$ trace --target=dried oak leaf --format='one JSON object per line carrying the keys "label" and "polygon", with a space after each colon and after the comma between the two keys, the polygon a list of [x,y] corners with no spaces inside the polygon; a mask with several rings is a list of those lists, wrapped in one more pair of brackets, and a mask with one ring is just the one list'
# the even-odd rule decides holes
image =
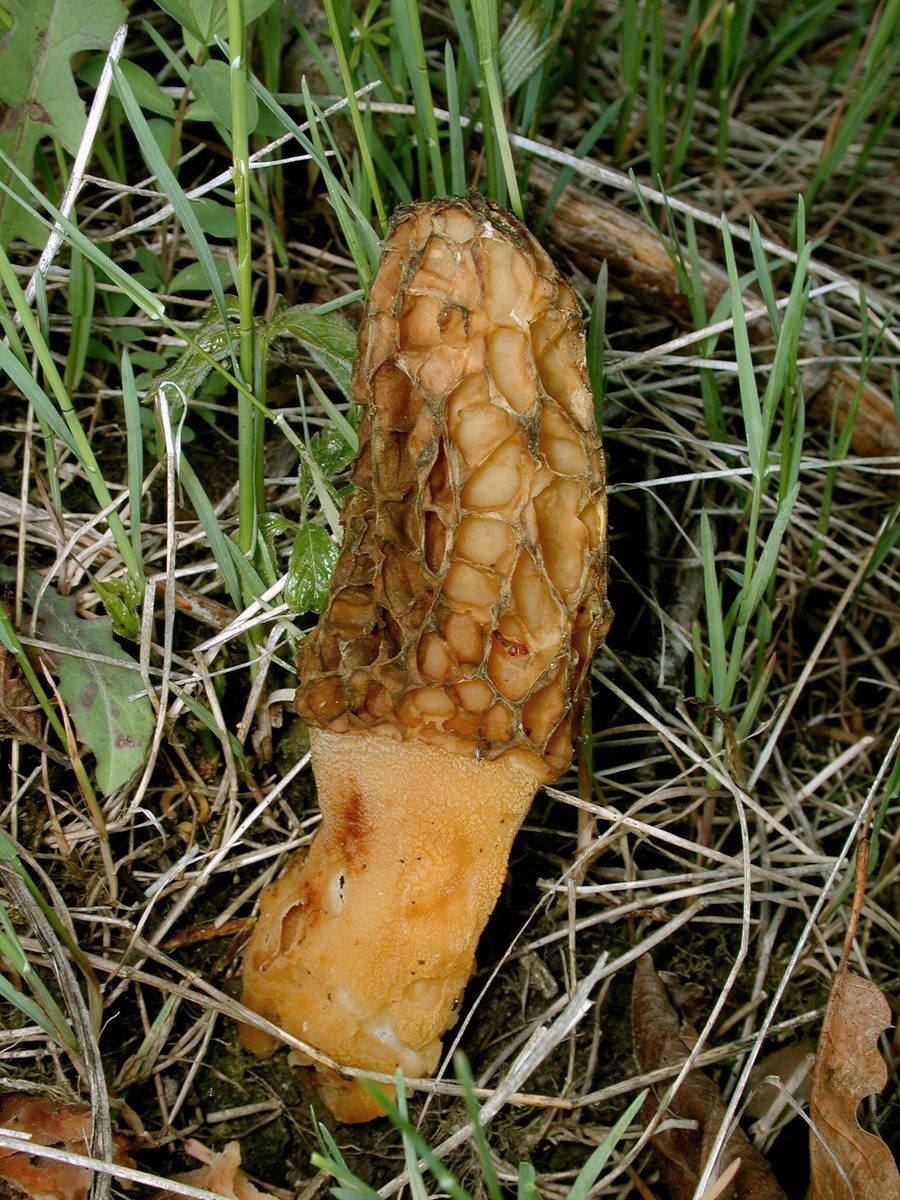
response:
{"label": "dried oak leaf", "polygon": [[15,737],[33,744],[41,744],[41,720],[40,711],[31,688],[20,669],[13,654],[0,644],[0,737]]}
{"label": "dried oak leaf", "polygon": [[[46,1097],[15,1094],[0,1097],[0,1126],[30,1136],[33,1143],[82,1155],[89,1154],[92,1129],[92,1118],[89,1106],[58,1103]],[[87,1200],[93,1172],[85,1168],[0,1147],[0,1196],[26,1197],[30,1200]],[[113,1137],[114,1161],[120,1165],[135,1166],[128,1153],[129,1142],[123,1135],[117,1134]]]}
{"label": "dried oak leaf", "polygon": [[888,1069],[876,1046],[879,1035],[891,1025],[891,1011],[886,999],[874,983],[843,970],[835,977],[818,1046],[810,1100],[811,1134],[811,1200],[881,1200],[900,1195],[900,1174],[889,1147],[878,1137],[863,1130],[856,1119],[857,1108],[863,1097],[881,1092],[887,1081]]}
{"label": "dried oak leaf", "polygon": [[[271,1195],[256,1188],[240,1168],[241,1156],[239,1141],[232,1141],[225,1146],[222,1152],[215,1154],[210,1162],[195,1170],[174,1177],[179,1181],[206,1190],[229,1200],[271,1200]],[[176,1193],[163,1191],[157,1195],[157,1200],[177,1200]]]}
{"label": "dried oak leaf", "polygon": [[[673,1200],[691,1200],[725,1114],[726,1107],[714,1082],[700,1070],[689,1072],[669,1105],[666,1117],[695,1122],[697,1128],[672,1128],[660,1130],[652,1136],[661,1176]],[[632,1022],[635,1053],[641,1072],[653,1071],[682,1062],[692,1047],[692,1031],[683,1027],[649,956],[645,955],[637,962],[632,997]],[[766,1161],[753,1146],[740,1128],[734,1128],[719,1157],[720,1176],[738,1158],[741,1164],[733,1183],[722,1191],[718,1200],[787,1200]],[[640,1114],[646,1125],[657,1114],[664,1085],[649,1094]]]}

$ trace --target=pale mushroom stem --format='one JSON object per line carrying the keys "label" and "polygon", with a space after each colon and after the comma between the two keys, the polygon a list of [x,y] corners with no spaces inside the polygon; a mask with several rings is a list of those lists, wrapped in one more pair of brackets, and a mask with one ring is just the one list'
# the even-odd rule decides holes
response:
{"label": "pale mushroom stem", "polygon": [[[507,759],[478,761],[420,741],[399,741],[375,733],[337,734],[311,729],[313,763],[323,820],[307,858],[296,857],[286,873],[264,896],[260,921],[266,932],[245,959],[244,988],[254,999],[253,1007],[343,1063],[365,1063],[369,1070],[391,1074],[399,1067],[410,1077],[428,1076],[438,1065],[442,1036],[450,1025],[473,966],[478,940],[501,892],[513,839],[531,805],[539,781],[531,771]],[[320,1068],[318,1082],[329,1108],[343,1121],[365,1121],[379,1114],[380,1109],[360,1084]],[[277,1043],[267,1035],[245,1026],[243,1044],[259,1054],[271,1053]]]}

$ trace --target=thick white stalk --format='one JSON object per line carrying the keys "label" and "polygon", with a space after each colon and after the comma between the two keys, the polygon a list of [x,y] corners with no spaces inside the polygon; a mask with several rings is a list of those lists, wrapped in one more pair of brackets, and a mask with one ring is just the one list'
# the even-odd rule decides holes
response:
{"label": "thick white stalk", "polygon": [[[477,943],[502,888],[512,841],[531,805],[538,783],[535,774],[508,757],[484,762],[419,740],[402,741],[374,732],[337,734],[314,728],[310,730],[313,765],[323,820],[308,854],[298,855],[263,897],[260,918],[245,956],[243,1003],[343,1064],[391,1074],[399,1067],[410,1077],[430,1074],[438,1064],[442,1035],[454,1024],[460,998],[473,969]],[[380,1110],[358,1083],[321,1071],[318,1083],[332,1112],[346,1122],[372,1119]],[[254,1028],[243,1029],[243,1045],[261,1055],[273,1052],[277,1042]]]}

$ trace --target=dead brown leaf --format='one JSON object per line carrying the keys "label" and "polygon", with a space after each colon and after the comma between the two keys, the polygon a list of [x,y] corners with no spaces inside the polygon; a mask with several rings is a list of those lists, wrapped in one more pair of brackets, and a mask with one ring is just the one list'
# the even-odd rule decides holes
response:
{"label": "dead brown leaf", "polygon": [[[209,1191],[228,1200],[271,1200],[271,1194],[262,1192],[253,1185],[240,1167],[241,1155],[239,1142],[233,1141],[227,1144],[221,1153],[215,1154],[208,1163],[195,1170],[175,1176],[177,1180]],[[158,1194],[157,1200],[178,1200],[175,1193],[163,1192]]]}
{"label": "dead brown leaf", "polygon": [[[778,1048],[758,1060],[750,1074],[749,1081],[751,1092],[744,1109],[745,1115],[752,1118],[761,1118],[770,1114],[773,1107],[778,1106],[786,1096],[794,1097],[797,1101],[806,1102],[810,1096],[812,1067],[815,1056],[815,1048],[810,1041],[803,1039]],[[777,1085],[765,1081],[771,1077],[781,1082]]]}
{"label": "dead brown leaf", "polygon": [[0,738],[14,738],[31,745],[59,764],[68,765],[70,760],[48,744],[41,734],[42,720],[40,707],[30,685],[21,670],[14,655],[0,644]]}
{"label": "dead brown leaf", "polygon": [[[63,1104],[44,1097],[15,1094],[0,1097],[0,1126],[29,1136],[34,1143],[83,1155],[89,1154],[92,1129],[92,1118],[89,1106]],[[24,1196],[32,1200],[88,1200],[92,1174],[89,1169],[0,1147],[0,1194],[12,1197]],[[133,1166],[134,1162],[128,1155],[129,1142],[123,1135],[113,1135],[114,1161],[121,1165]]]}
{"label": "dead brown leaf", "polygon": [[888,1070],[876,1043],[880,1034],[891,1025],[891,1012],[887,1001],[875,983],[840,969],[833,985],[820,1038],[813,1076],[810,1111],[813,1128],[810,1139],[811,1157],[811,1200],[883,1200],[900,1195],[900,1174],[889,1147],[878,1137],[863,1130],[857,1120],[857,1107],[864,1097],[881,1092],[887,1082]]}
{"label": "dead brown leaf", "polygon": [[[662,1178],[673,1200],[691,1200],[724,1116],[726,1106],[714,1082],[702,1071],[694,1070],[686,1077],[669,1106],[666,1117],[695,1122],[695,1127],[663,1129],[652,1136]],[[683,1027],[655,970],[651,958],[645,954],[637,963],[632,998],[632,1021],[635,1052],[640,1069],[647,1072],[681,1062],[689,1052],[694,1035],[691,1027]],[[727,1141],[719,1159],[720,1175],[740,1158],[740,1167],[733,1182],[720,1192],[721,1200],[787,1200],[766,1161],[752,1145],[740,1128],[736,1128]],[[642,1108],[642,1119],[648,1124],[659,1109],[661,1092],[654,1089]]]}
{"label": "dead brown leaf", "polygon": [[16,737],[29,742],[40,741],[41,727],[40,710],[30,686],[24,678],[12,653],[0,644],[0,737]]}

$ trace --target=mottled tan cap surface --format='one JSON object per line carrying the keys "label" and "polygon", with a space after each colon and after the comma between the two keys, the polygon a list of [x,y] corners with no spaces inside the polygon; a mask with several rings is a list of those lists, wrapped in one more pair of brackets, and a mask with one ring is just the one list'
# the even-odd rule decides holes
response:
{"label": "mottled tan cap surface", "polygon": [[301,648],[297,708],[309,724],[335,732],[369,729],[396,738],[414,736],[479,759],[511,755],[541,779],[554,779],[571,761],[573,727],[590,661],[612,618],[606,597],[606,512],[603,459],[586,372],[583,331],[577,300],[537,241],[507,212],[476,194],[403,208],[395,219],[364,312],[353,399],[364,407],[353,495],[343,515],[344,541],[324,614]]}

